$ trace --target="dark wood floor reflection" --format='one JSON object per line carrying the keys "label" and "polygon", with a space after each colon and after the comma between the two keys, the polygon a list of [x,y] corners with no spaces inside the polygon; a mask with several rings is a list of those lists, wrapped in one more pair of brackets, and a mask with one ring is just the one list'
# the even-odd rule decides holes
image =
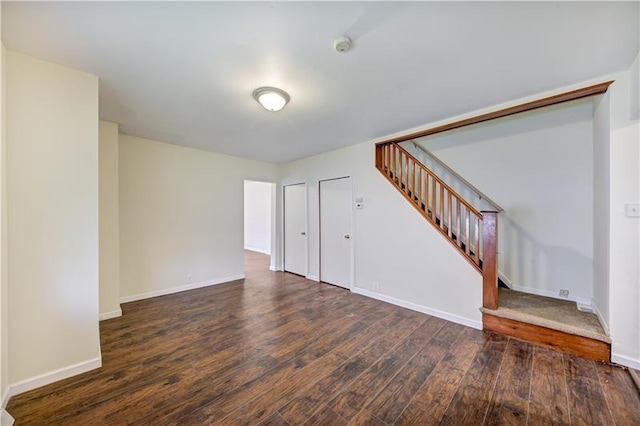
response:
{"label": "dark wood floor reflection", "polygon": [[336,287],[315,283],[294,275],[269,271],[267,256],[247,252],[245,280],[122,305],[124,316],[101,323],[103,368],[11,398],[8,410],[20,425],[32,424],[79,425],[166,425],[235,424],[251,425],[434,424],[463,425],[529,424],[640,425],[640,400],[626,371],[425,315],[363,297]]}

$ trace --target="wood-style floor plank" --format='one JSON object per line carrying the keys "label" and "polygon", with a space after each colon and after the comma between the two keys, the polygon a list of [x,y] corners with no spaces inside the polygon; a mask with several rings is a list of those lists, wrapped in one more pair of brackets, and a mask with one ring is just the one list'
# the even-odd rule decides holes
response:
{"label": "wood-style floor plank", "polygon": [[312,387],[285,404],[279,411],[288,422],[293,425],[304,424],[307,419],[319,410],[375,362],[401,342],[415,329],[427,320],[418,316],[412,316],[404,320],[397,322],[395,327],[391,326],[387,332],[379,339],[371,342],[356,355],[343,364],[330,375],[312,386]]}
{"label": "wood-style floor plank", "polygon": [[444,325],[446,321],[432,317],[415,330],[406,340],[376,362],[359,377],[333,399],[329,404],[335,412],[345,419],[350,420],[357,415],[371,397],[374,389],[382,389],[386,383],[392,379],[397,373]]}
{"label": "wood-style floor plank", "polygon": [[307,420],[304,425],[307,426],[321,426],[328,425],[339,426],[343,426],[348,424],[348,422],[336,413],[328,406],[324,406],[323,408]]}
{"label": "wood-style floor plank", "polygon": [[485,420],[485,424],[492,425],[526,425],[532,368],[533,349],[531,344],[511,339],[508,344],[502,363],[496,386]]}
{"label": "wood-style floor plank", "polygon": [[432,417],[428,412],[424,410],[414,403],[410,403],[401,414],[394,424],[398,426],[414,426],[412,425],[421,426],[434,426],[440,423],[439,419]]}
{"label": "wood-style floor plank", "polygon": [[[218,424],[222,425],[247,424],[255,424],[260,422],[269,411],[276,407],[280,406],[302,390],[324,377],[340,365],[342,359],[336,356],[328,356],[320,359],[300,371],[296,374],[291,375],[285,380],[281,381],[246,404],[231,412],[221,420]],[[214,413],[208,411],[207,420],[215,419]]]}
{"label": "wood-style floor plank", "polygon": [[551,425],[570,425],[570,418],[567,385],[563,353],[539,346],[534,346],[533,353],[530,400],[529,398],[528,424],[536,426]]}
{"label": "wood-style floor plank", "polygon": [[376,417],[370,412],[365,409],[363,409],[354,416],[348,424],[350,426],[386,426],[386,423]]}
{"label": "wood-style floor plank", "polygon": [[640,425],[640,396],[629,374],[621,368],[617,368],[609,365],[598,363],[596,368],[600,383],[604,391],[610,409],[615,409],[615,414],[617,423],[621,425]]}
{"label": "wood-style floor plank", "polygon": [[499,370],[506,348],[509,339],[503,335],[495,334],[490,334],[484,346],[479,350],[459,386],[442,419],[442,423],[446,425],[458,425],[462,424],[477,425],[483,424],[489,403],[493,393]]}
{"label": "wood-style floor plank", "polygon": [[258,425],[260,426],[289,426],[289,424],[276,412],[265,420]]}
{"label": "wood-style floor plank", "polygon": [[519,341],[495,333],[476,330],[348,292],[340,288],[310,281],[295,275],[268,271],[268,256],[246,252],[246,279],[186,292],[123,304],[123,316],[100,323],[103,367],[14,397],[6,408],[19,425],[166,425],[235,424],[292,426],[297,425],[345,425],[526,424],[530,425],[575,424],[640,424],[640,398],[625,370]]}
{"label": "wood-style floor plank", "polygon": [[393,424],[400,416],[413,397],[460,334],[464,327],[453,323],[447,323],[428,344],[405,365],[400,373],[394,377],[392,381],[385,386],[379,394],[367,404],[366,408],[378,418],[389,424]]}
{"label": "wood-style floor plank", "polygon": [[604,393],[598,379],[594,363],[582,358],[572,355],[564,354],[566,375],[569,392],[569,400],[571,421],[571,425],[608,425],[615,424],[610,412]]}
{"label": "wood-style floor plank", "polygon": [[422,386],[414,395],[413,403],[427,412],[435,419],[441,419],[447,409],[477,352],[485,343],[486,337],[483,332],[467,328],[462,333]]}

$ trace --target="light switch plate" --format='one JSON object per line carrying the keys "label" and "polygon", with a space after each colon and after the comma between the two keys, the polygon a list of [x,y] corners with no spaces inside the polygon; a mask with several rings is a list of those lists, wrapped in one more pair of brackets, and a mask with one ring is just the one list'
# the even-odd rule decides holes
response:
{"label": "light switch plate", "polygon": [[626,217],[640,217],[640,203],[626,203],[625,206]]}

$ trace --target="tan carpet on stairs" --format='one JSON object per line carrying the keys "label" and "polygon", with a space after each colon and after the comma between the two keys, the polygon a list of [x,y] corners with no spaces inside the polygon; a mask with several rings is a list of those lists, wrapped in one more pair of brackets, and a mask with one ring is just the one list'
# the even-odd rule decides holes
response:
{"label": "tan carpet on stairs", "polygon": [[499,310],[490,310],[481,308],[481,312],[493,315],[553,329],[610,343],[611,339],[605,332],[595,314],[578,311],[575,302],[546,297],[499,288]]}

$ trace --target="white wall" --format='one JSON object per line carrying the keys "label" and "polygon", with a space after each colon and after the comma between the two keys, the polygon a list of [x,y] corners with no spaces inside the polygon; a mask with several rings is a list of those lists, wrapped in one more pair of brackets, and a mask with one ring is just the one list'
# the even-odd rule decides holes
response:
{"label": "white wall", "polygon": [[611,133],[610,218],[611,222],[610,235],[610,262],[609,266],[610,286],[610,325],[612,340],[612,360],[640,370],[640,217],[625,217],[625,202],[640,202],[640,123],[638,115],[638,84],[631,77],[638,78],[640,65],[637,56],[630,71],[615,76],[615,81],[609,89],[611,100]]}
{"label": "white wall", "polygon": [[594,242],[593,265],[594,280],[593,301],[592,306],[599,317],[604,329],[609,333],[609,304],[610,282],[609,271],[610,249],[610,183],[611,163],[610,152],[611,148],[610,141],[610,94],[608,92],[593,99],[594,114],[593,119],[593,158],[594,162],[593,191],[594,202],[593,207],[593,219],[594,223],[593,232]]}
{"label": "white wall", "polygon": [[419,142],[506,210],[499,217],[499,270],[517,289],[557,297],[560,289],[569,289],[571,299],[591,304],[593,292],[592,254],[593,250],[593,136],[591,100],[582,100],[533,111],[479,124],[424,138]]}
{"label": "white wall", "polygon": [[272,209],[272,183],[265,182],[245,181],[244,184],[244,249],[251,250],[271,255]]}
{"label": "white wall", "polygon": [[353,291],[411,306],[417,309],[458,322],[481,328],[481,275],[430,225],[374,167],[374,143],[367,142],[283,165],[282,170],[282,185],[306,182],[308,190],[308,271],[311,276],[319,277],[319,248],[318,181],[326,179],[351,175],[355,197],[364,197],[364,209],[354,211],[354,287]]}
{"label": "white wall", "polygon": [[13,391],[19,392],[100,365],[98,318],[98,77],[6,50],[6,111],[8,248],[9,322],[9,377]]}
{"label": "white wall", "polygon": [[122,315],[119,303],[119,224],[118,165],[118,147],[119,143],[118,124],[100,120],[99,125],[99,291],[99,310],[101,319],[106,319]]}
{"label": "white wall", "polygon": [[5,90],[4,86],[5,76],[5,48],[1,40],[1,6],[0,9],[0,406],[1,416],[7,415],[4,409],[7,400],[9,387],[8,344],[8,305],[7,264],[6,200],[6,164],[5,135],[6,126],[5,123]]}
{"label": "white wall", "polygon": [[245,179],[276,181],[276,165],[237,158],[120,134],[119,159],[120,223],[120,297],[124,301],[166,293],[182,289],[237,279],[244,276],[243,255],[243,188]]}

